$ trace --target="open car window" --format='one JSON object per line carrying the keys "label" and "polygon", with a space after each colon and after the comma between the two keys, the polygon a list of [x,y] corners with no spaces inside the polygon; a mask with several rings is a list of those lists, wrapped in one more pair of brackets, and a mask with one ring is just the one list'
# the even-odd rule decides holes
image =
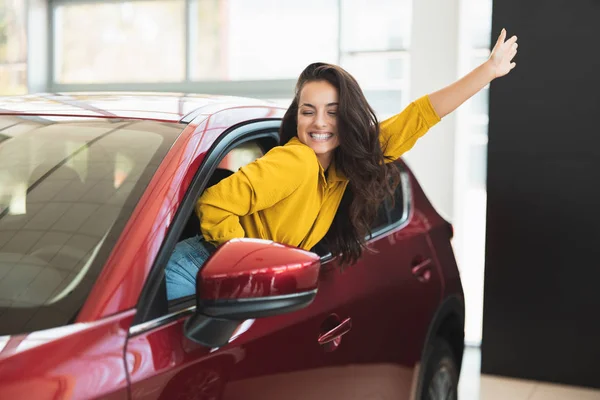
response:
{"label": "open car window", "polygon": [[[223,156],[215,162],[217,166],[212,172],[203,190],[208,188],[217,184],[222,180],[230,176],[244,166],[256,160],[266,154],[265,147],[269,147],[264,141],[250,140],[235,145]],[[187,218],[184,228],[177,241],[177,243],[189,238],[201,235],[200,226],[200,221],[194,210],[190,210],[187,214]],[[169,310],[176,310],[195,301],[195,296],[188,296],[169,300]],[[194,196],[196,202],[201,195],[201,193]],[[275,146],[275,141],[269,144]]]}
{"label": "open car window", "polygon": [[[212,173],[208,181],[204,190],[214,185],[233,174],[240,168],[257,159],[263,156],[265,152],[261,145],[255,141],[250,141],[241,144],[230,150],[218,163],[217,167]],[[178,242],[190,237],[200,235],[200,222],[193,209],[190,213],[184,229],[179,238]],[[197,201],[200,195],[196,196]]]}

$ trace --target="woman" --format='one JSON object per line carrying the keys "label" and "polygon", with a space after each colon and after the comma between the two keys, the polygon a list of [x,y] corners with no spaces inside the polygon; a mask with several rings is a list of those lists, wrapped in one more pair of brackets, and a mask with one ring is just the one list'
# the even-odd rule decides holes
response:
{"label": "woman", "polygon": [[205,191],[197,203],[196,210],[201,222],[202,237],[188,239],[178,244],[166,268],[167,298],[172,299],[194,294],[196,275],[200,266],[220,244],[234,238],[246,237],[267,239],[308,250],[324,238],[330,251],[338,256],[342,265],[356,262],[365,247],[364,238],[381,202],[392,195],[400,174],[390,162],[398,158],[434,125],[493,80],[506,74],[516,66],[511,62],[517,51],[516,35],[505,42],[507,32],[503,29],[489,59],[464,77],[451,85],[413,102],[401,113],[379,124],[375,115],[354,78],[340,67],[322,63],[311,64],[300,75],[292,104],[284,116],[280,130],[281,146],[275,147],[264,156]]}

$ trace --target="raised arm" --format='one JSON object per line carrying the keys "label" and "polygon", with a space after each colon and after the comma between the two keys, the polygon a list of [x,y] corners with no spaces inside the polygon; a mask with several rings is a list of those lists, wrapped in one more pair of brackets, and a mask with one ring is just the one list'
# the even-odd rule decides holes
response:
{"label": "raised arm", "polygon": [[512,36],[510,39],[506,40],[506,30],[503,29],[493,49],[489,59],[462,78],[450,85],[430,94],[429,97],[432,105],[439,117],[442,118],[450,113],[496,78],[503,76],[509,73],[516,65],[512,60],[516,54],[518,45],[516,36]]}

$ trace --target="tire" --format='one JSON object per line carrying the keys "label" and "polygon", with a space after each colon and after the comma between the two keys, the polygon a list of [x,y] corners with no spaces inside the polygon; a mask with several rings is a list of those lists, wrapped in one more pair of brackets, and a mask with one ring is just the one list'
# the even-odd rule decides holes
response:
{"label": "tire", "polygon": [[458,388],[458,369],[455,356],[449,344],[443,338],[437,337],[429,347],[424,364],[425,368],[420,399],[425,400],[457,400],[458,396],[457,392]]}

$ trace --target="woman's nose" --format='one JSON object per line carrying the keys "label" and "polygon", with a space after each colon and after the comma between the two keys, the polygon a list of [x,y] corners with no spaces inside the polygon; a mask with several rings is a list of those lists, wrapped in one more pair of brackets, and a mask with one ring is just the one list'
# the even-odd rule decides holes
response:
{"label": "woman's nose", "polygon": [[324,114],[325,113],[317,113],[316,115],[316,119],[315,121],[317,126],[322,127],[323,127],[327,126],[327,122],[326,117]]}

